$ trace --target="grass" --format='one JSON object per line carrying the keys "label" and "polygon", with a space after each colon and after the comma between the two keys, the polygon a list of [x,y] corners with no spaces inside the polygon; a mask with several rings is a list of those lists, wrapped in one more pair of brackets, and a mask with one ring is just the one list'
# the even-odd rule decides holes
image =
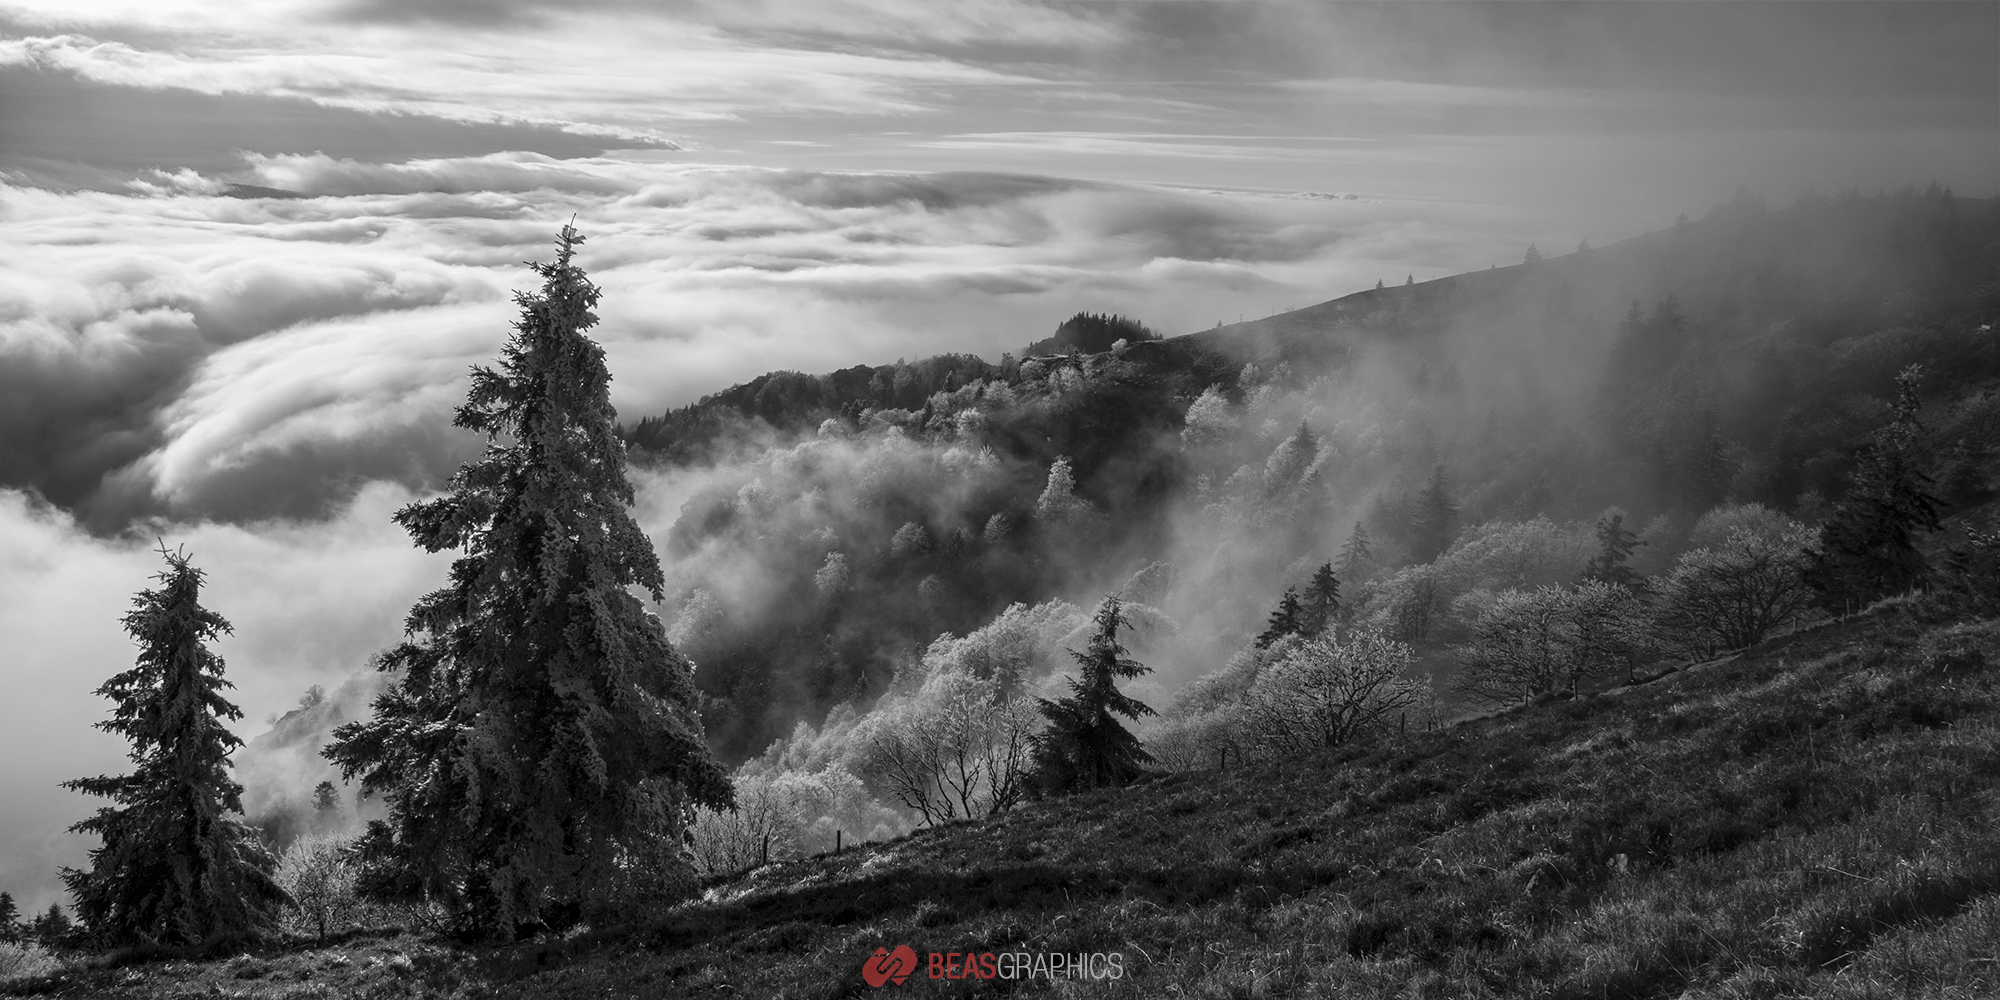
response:
{"label": "grass", "polygon": [[[1174,775],[824,857],[761,868],[647,926],[504,950],[448,950],[405,936],[210,962],[68,970],[76,995],[152,998],[208,990],[249,997],[359,996],[570,997],[640,996],[831,997],[871,995],[860,965],[879,946],[935,951],[1123,952],[1125,979],[1026,986],[1001,980],[930,981],[920,972],[888,995],[971,995],[1012,991],[1112,997],[1968,998],[2000,995],[2000,622],[1932,626],[1905,605],[1784,638],[1727,661],[1577,701],[1540,704],[1395,742],[1256,768]],[[63,993],[45,977],[29,989]]]}

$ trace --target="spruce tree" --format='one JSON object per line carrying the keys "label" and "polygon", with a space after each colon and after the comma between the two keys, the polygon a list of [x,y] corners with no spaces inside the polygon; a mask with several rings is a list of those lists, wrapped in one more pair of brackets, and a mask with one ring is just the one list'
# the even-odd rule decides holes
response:
{"label": "spruce tree", "polygon": [[18,940],[20,935],[19,914],[17,903],[8,891],[0,891],[0,941],[10,942]]}
{"label": "spruce tree", "polygon": [[1411,534],[1417,561],[1428,562],[1447,551],[1457,532],[1458,504],[1450,493],[1443,465],[1436,466],[1429,482],[1416,498],[1411,515]]}
{"label": "spruce tree", "polygon": [[1914,532],[1940,530],[1937,499],[1931,494],[1932,478],[1923,470],[1922,427],[1918,417],[1921,404],[1916,390],[1922,368],[1912,365],[1897,375],[1897,395],[1890,422],[1874,434],[1858,466],[1849,477],[1847,494],[1824,524],[1818,545],[1809,550],[1805,578],[1819,594],[1822,605],[1832,613],[1859,608],[1883,597],[1927,584],[1932,571],[1914,542]]}
{"label": "spruce tree", "polygon": [[1617,513],[1599,519],[1596,523],[1596,536],[1600,546],[1599,553],[1589,561],[1583,575],[1584,579],[1637,590],[1641,581],[1639,575],[1626,564],[1637,547],[1646,543],[1639,541],[1636,534],[1623,526],[1623,513]]}
{"label": "spruce tree", "polygon": [[1117,721],[1116,715],[1132,720],[1155,714],[1151,708],[1119,691],[1115,682],[1147,674],[1150,670],[1127,656],[1128,650],[1116,641],[1119,628],[1130,626],[1116,597],[1106,597],[1094,615],[1095,630],[1083,652],[1070,651],[1080,669],[1077,677],[1069,681],[1070,695],[1058,700],[1036,699],[1050,727],[1034,738],[1037,783],[1044,791],[1063,792],[1129,783],[1151,759],[1135,736]]}
{"label": "spruce tree", "polygon": [[1349,538],[1343,545],[1337,564],[1337,570],[1339,575],[1352,581],[1367,574],[1372,561],[1372,552],[1369,540],[1361,522],[1356,521]]}
{"label": "spruce tree", "polygon": [[74,925],[70,917],[59,904],[52,903],[47,911],[35,918],[30,925],[29,934],[44,946],[53,947],[63,945],[71,935],[74,929]]}
{"label": "spruce tree", "polygon": [[[167,568],[156,576],[160,587],[140,591],[122,622],[141,649],[134,667],[108,680],[95,692],[115,702],[111,718],[96,727],[129,740],[132,774],[78,779],[63,784],[68,788],[115,801],[71,829],[101,837],[87,871],[65,869],[61,874],[76,902],[78,916],[96,938],[107,944],[186,948],[206,948],[256,940],[275,928],[279,908],[290,900],[272,878],[273,860],[252,831],[241,819],[241,786],[229,777],[230,753],[242,742],[223,724],[243,714],[225,697],[224,662],[206,645],[232,629],[226,620],[199,603],[203,574],[184,552],[162,548]],[[52,925],[69,923],[54,909],[37,922]]]}
{"label": "spruce tree", "polygon": [[[417,601],[406,622],[409,639],[381,655],[379,668],[401,675],[376,702],[371,720],[342,726],[325,752],[365,792],[386,798],[393,841],[374,854],[414,867],[414,871],[370,876],[389,884],[414,874],[464,935],[501,936],[576,919],[586,902],[670,894],[685,808],[694,803],[721,808],[733,803],[728,776],[704,744],[691,664],[673,649],[661,624],[627,588],[636,586],[660,601],[665,581],[651,543],[626,511],[635,502],[612,409],[603,350],[586,336],[600,292],[572,260],[583,238],[565,225],[553,264],[530,264],[544,282],[538,293],[516,292],[520,313],[497,370],[478,366],[455,424],[488,437],[485,456],[456,473],[445,496],[402,508],[394,519],[427,551],[459,550],[447,586]],[[635,872],[659,877],[635,886]]]}
{"label": "spruce tree", "polygon": [[1301,633],[1309,637],[1315,637],[1323,633],[1334,621],[1340,606],[1339,582],[1331,563],[1324,563],[1315,572],[1308,584],[1302,601]]}
{"label": "spruce tree", "polygon": [[324,816],[330,814],[337,814],[340,808],[340,800],[337,788],[331,781],[322,781],[315,786],[313,796],[313,806],[315,813]]}
{"label": "spruce tree", "polygon": [[1283,637],[1305,631],[1306,610],[1295,589],[1287,587],[1278,606],[1271,613],[1265,630],[1257,636],[1254,642],[1256,649],[1266,649]]}

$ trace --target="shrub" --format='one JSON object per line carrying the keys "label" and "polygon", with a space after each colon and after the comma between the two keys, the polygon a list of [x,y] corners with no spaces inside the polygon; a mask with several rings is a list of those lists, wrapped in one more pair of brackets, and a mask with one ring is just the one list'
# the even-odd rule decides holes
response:
{"label": "shrub", "polygon": [[1238,706],[1229,705],[1205,711],[1174,712],[1150,728],[1144,735],[1145,746],[1157,766],[1168,771],[1193,771],[1217,768],[1244,761],[1254,741],[1247,739],[1242,713]]}
{"label": "shrub", "polygon": [[0,983],[49,975],[60,969],[60,962],[42,945],[32,942],[0,942]]}

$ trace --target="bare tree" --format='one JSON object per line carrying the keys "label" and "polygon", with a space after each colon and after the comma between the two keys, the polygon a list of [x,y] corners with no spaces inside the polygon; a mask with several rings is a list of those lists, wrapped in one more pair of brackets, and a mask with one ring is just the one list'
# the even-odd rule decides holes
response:
{"label": "bare tree", "polygon": [[954,818],[953,802],[939,781],[944,762],[942,750],[943,736],[936,714],[925,712],[908,718],[887,720],[870,734],[861,758],[862,774],[876,783],[905,807],[917,812],[925,824],[934,824]]}
{"label": "bare tree", "polygon": [[1026,698],[1010,698],[997,705],[988,706],[989,725],[983,750],[984,765],[988,781],[986,808],[989,815],[1006,811],[1018,803],[1025,794],[1026,778],[1032,767],[1032,737],[1040,726],[1040,715]]}

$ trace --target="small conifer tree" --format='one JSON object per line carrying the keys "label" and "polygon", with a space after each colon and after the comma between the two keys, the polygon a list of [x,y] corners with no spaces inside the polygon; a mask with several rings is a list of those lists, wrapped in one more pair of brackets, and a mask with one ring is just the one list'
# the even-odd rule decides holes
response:
{"label": "small conifer tree", "polygon": [[1823,526],[1819,543],[1809,551],[1805,576],[1827,610],[1835,612],[1861,607],[1882,597],[1925,585],[1932,574],[1926,558],[1914,543],[1914,532],[1940,530],[1937,499],[1931,494],[1932,480],[1923,468],[1922,427],[1918,417],[1921,403],[1916,390],[1922,368],[1912,365],[1897,375],[1898,393],[1889,424],[1875,433],[1859,465],[1849,477],[1847,493]]}
{"label": "small conifer tree", "polygon": [[67,942],[74,930],[74,924],[69,914],[65,912],[59,904],[52,903],[47,911],[36,917],[29,926],[29,934],[40,943],[48,947],[60,946]]}
{"label": "small conifer tree", "polygon": [[1372,555],[1370,541],[1362,524],[1357,521],[1354,526],[1349,538],[1343,545],[1336,566],[1338,575],[1352,581],[1359,577],[1365,576],[1371,567]]}
{"label": "small conifer tree", "polygon": [[1301,632],[1308,637],[1316,637],[1323,633],[1334,621],[1340,606],[1339,582],[1331,563],[1323,563],[1315,572],[1308,584],[1302,601]]}
{"label": "small conifer tree", "polygon": [[19,914],[17,903],[9,892],[0,891],[0,941],[12,942],[18,940],[20,935]]}
{"label": "small conifer tree", "polygon": [[[167,568],[156,576],[161,586],[139,592],[123,625],[141,649],[134,667],[109,679],[97,692],[115,703],[111,718],[96,727],[129,740],[133,773],[73,780],[64,787],[116,801],[71,828],[101,837],[87,871],[65,869],[62,875],[77,904],[78,915],[92,934],[106,944],[206,948],[256,940],[275,928],[280,907],[290,900],[270,875],[275,863],[251,829],[241,820],[241,786],[229,777],[230,752],[242,743],[223,723],[241,718],[241,711],[225,697],[224,663],[207,644],[231,629],[228,621],[199,603],[203,575],[184,552],[162,548]],[[37,923],[54,924],[63,915],[54,908]]]}
{"label": "small conifer tree", "polygon": [[1433,475],[1427,485],[1417,496],[1411,515],[1412,539],[1418,561],[1429,562],[1445,552],[1457,535],[1458,503],[1450,492],[1443,465],[1435,466]]}
{"label": "small conifer tree", "polygon": [[1278,606],[1271,613],[1265,630],[1257,636],[1254,642],[1257,649],[1266,649],[1283,637],[1305,631],[1306,610],[1295,588],[1287,587]]}
{"label": "small conifer tree", "polygon": [[1079,675],[1069,681],[1070,695],[1057,700],[1036,699],[1050,727],[1034,738],[1037,783],[1044,791],[1063,792],[1129,783],[1151,759],[1137,738],[1116,719],[1116,715],[1132,720],[1155,714],[1151,708],[1119,691],[1116,681],[1139,677],[1151,671],[1128,656],[1128,650],[1117,641],[1118,629],[1130,626],[1117,597],[1107,597],[1094,615],[1095,629],[1084,651],[1069,651],[1079,665]]}
{"label": "small conifer tree", "polygon": [[1616,513],[1599,519],[1596,523],[1596,536],[1600,546],[1599,552],[1587,565],[1583,576],[1585,580],[1592,580],[1630,589],[1638,588],[1641,581],[1639,575],[1626,564],[1636,548],[1644,544],[1636,534],[1623,526],[1624,514]]}

